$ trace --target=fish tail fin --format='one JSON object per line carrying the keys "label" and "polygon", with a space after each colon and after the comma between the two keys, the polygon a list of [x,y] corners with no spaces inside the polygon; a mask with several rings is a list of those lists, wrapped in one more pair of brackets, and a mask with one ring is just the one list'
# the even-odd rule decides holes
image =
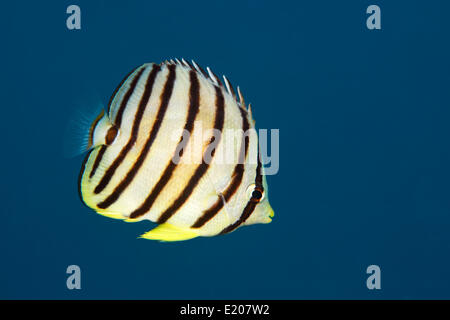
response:
{"label": "fish tail fin", "polygon": [[91,149],[92,147],[92,133],[95,122],[104,115],[104,108],[101,103],[97,103],[94,107],[89,109],[85,108],[79,108],[70,116],[63,138],[63,155],[67,158],[71,158],[79,155]]}
{"label": "fish tail fin", "polygon": [[165,241],[169,242],[178,241],[188,240],[199,236],[198,233],[189,228],[184,228],[175,226],[168,223],[163,223],[155,228],[140,236],[140,238],[148,239],[153,240]]}

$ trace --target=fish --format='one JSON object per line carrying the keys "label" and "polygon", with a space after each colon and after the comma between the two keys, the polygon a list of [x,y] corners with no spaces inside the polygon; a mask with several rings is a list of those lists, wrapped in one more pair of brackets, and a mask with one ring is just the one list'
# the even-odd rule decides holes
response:
{"label": "fish", "polygon": [[81,168],[78,181],[80,198],[86,205],[100,215],[129,222],[149,220],[158,225],[139,238],[167,242],[188,240],[198,237],[209,237],[231,233],[240,227],[259,223],[266,224],[272,221],[275,213],[269,203],[267,183],[250,104],[247,108],[239,86],[236,92],[228,79],[223,75],[223,81],[208,68],[204,69],[194,61],[174,59],[158,63],[145,63],[135,68],[128,73],[113,92],[106,109],[101,110],[86,130],[86,155]]}

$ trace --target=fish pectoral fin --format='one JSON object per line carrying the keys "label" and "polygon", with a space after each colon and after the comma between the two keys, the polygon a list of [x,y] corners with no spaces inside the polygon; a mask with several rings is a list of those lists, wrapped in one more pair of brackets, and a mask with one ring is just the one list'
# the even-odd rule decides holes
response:
{"label": "fish pectoral fin", "polygon": [[155,228],[140,236],[140,238],[148,239],[152,240],[169,241],[180,241],[187,240],[200,236],[197,232],[192,231],[192,229],[188,228],[184,228],[175,226],[168,223],[163,223]]}

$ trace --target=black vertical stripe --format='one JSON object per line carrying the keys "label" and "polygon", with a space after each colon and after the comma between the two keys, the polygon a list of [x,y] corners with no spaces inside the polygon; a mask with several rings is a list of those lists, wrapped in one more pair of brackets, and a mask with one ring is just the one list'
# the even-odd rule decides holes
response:
{"label": "black vertical stripe", "polygon": [[[192,193],[195,188],[202,177],[205,174],[209,167],[209,164],[205,163],[203,155],[202,162],[196,169],[193,175],[190,179],[187,185],[182,192],[178,197],[161,215],[158,220],[158,223],[163,223],[165,222],[176,213],[176,212],[187,200]],[[214,128],[221,133],[223,128],[224,122],[224,99],[222,91],[220,87],[215,87],[216,91],[216,106]],[[211,154],[211,157],[213,157],[215,153],[216,149],[221,138],[219,134],[218,140],[219,141],[214,141],[215,136],[212,137],[208,146],[205,151],[205,155]],[[217,143],[211,144],[213,141]]]}
{"label": "black vertical stripe", "polygon": [[[235,167],[232,175],[232,179],[230,183],[223,193],[222,192],[222,197],[218,197],[217,201],[200,216],[192,226],[192,228],[200,228],[213,218],[224,206],[224,202],[227,203],[235,193],[241,184],[244,172],[244,162],[247,156],[248,149],[249,139],[248,135],[244,135],[242,140],[240,150],[238,163]],[[249,124],[246,113],[241,107],[239,109],[241,113],[242,121],[242,127],[245,134],[249,128]]]}
{"label": "black vertical stripe", "polygon": [[[142,117],[143,111],[139,108],[134,119],[132,130],[130,137],[126,145],[122,149],[119,154],[107,170],[102,178],[99,183],[94,190],[94,193],[98,194],[107,186],[115,172],[133,146],[137,139],[137,134]],[[160,66],[154,64],[151,72],[150,72],[146,82],[146,92],[144,92],[144,95],[150,95],[149,89],[151,91],[157,74],[160,70]],[[130,92],[134,90],[136,83],[134,83],[134,86],[130,86],[130,88],[126,95],[128,96],[127,100],[131,94]],[[132,81],[135,82],[137,78],[140,78],[144,69],[142,69],[139,73],[139,75]]]}
{"label": "black vertical stripe", "polygon": [[97,154],[93,165],[91,171],[89,175],[89,178],[91,178],[94,176],[97,169],[102,159],[107,147],[105,146],[107,145],[102,145],[100,148],[100,149]]}
{"label": "black vertical stripe", "polygon": [[80,198],[83,203],[85,203],[82,196],[82,192],[81,187],[82,179],[85,169],[86,164],[91,154],[94,149],[91,149],[87,154],[84,159],[82,163],[82,165],[78,178],[78,193]]}
{"label": "black vertical stripe", "polygon": [[[254,199],[251,198],[247,203],[241,215],[237,221],[230,225],[220,232],[220,234],[223,234],[228,233],[236,229],[237,228],[247,220],[253,212],[256,206],[259,202]],[[258,148],[258,162],[257,166],[256,171],[255,185],[263,192],[264,190],[262,180],[262,165],[260,160],[259,147]]]}
{"label": "black vertical stripe", "polygon": [[[161,101],[155,121],[149,135],[143,148],[135,163],[127,173],[125,177],[108,197],[103,201],[98,204],[98,207],[104,209],[108,207],[114,203],[133,180],[146,158],[153,143],[156,138],[165,115],[173,89],[176,76],[176,65],[168,65],[169,72],[160,100]],[[138,113],[135,118],[141,118],[143,114],[145,106],[147,105],[150,96],[151,88],[153,82],[149,81],[146,86],[146,90],[140,104]],[[136,130],[135,136],[137,136],[137,132]]]}
{"label": "black vertical stripe", "polygon": [[133,92],[143,73],[146,68],[144,67],[139,71],[133,79],[131,83],[129,88],[125,94],[122,99],[118,110],[114,121],[117,127],[120,127],[124,111]]}
{"label": "black vertical stripe", "polygon": [[[189,135],[187,139],[181,137],[176,150],[179,150],[179,146],[183,145],[179,154],[180,158],[183,155],[184,147],[188,142],[194,125],[194,121],[199,110],[199,103],[200,97],[199,86],[199,82],[195,71],[190,71],[190,81],[189,102],[188,113],[184,129],[188,131]],[[177,164],[171,159],[169,163],[158,181],[150,193],[146,198],[142,205],[130,214],[130,218],[136,218],[145,214],[149,210],[161,191],[170,179]]]}
{"label": "black vertical stripe", "polygon": [[110,113],[111,109],[111,105],[118,91],[122,86],[123,84],[134,71],[138,69],[138,67],[136,67],[126,75],[115,89],[113,93],[110,98],[109,103],[108,101],[107,113],[110,117],[111,115]]}

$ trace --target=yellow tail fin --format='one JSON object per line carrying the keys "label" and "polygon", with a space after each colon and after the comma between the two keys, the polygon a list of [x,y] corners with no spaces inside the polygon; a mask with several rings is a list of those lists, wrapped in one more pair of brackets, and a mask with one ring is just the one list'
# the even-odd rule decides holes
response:
{"label": "yellow tail fin", "polygon": [[177,227],[168,223],[163,223],[155,228],[140,236],[140,238],[155,240],[166,241],[181,241],[190,239],[200,236],[197,232],[192,231],[192,229],[186,228]]}

